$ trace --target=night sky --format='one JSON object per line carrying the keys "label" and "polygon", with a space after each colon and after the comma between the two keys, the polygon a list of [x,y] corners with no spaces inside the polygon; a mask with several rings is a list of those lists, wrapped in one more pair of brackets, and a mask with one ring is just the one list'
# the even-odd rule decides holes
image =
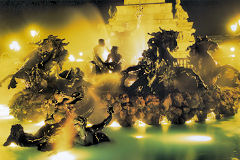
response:
{"label": "night sky", "polygon": [[226,25],[230,22],[232,18],[234,18],[239,15],[240,15],[240,0],[182,0],[182,4],[184,9],[188,12],[190,19],[190,20],[194,22],[194,26],[197,30],[198,35],[199,34],[210,34],[208,35],[215,34],[220,34],[227,33],[227,30]]}
{"label": "night sky", "polygon": [[[226,25],[235,17],[239,14],[240,16],[240,0],[182,0],[182,5],[184,9],[189,13],[190,20],[194,22],[194,26],[197,30],[197,34],[208,35],[214,35],[225,34],[227,33],[227,29]],[[9,29],[13,29],[19,26],[21,26],[24,21],[27,14],[36,14],[34,13],[28,13],[38,10],[36,17],[39,17],[39,14],[44,13],[46,8],[49,9],[54,9],[65,6],[80,6],[85,3],[94,3],[98,7],[104,18],[106,23],[108,19],[108,10],[110,5],[122,5],[124,0],[61,0],[14,0],[0,0],[0,30]],[[52,23],[54,18],[46,18],[44,23]],[[25,13],[27,9],[30,12]],[[60,12],[58,9],[56,12]],[[172,1],[168,0],[166,1]]]}

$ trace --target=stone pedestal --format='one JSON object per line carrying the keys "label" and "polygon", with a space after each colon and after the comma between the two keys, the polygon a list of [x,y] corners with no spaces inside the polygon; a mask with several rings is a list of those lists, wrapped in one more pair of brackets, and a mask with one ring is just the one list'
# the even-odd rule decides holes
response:
{"label": "stone pedestal", "polygon": [[[148,47],[146,43],[149,38],[148,32],[149,33],[155,32],[159,31],[159,27],[166,30],[171,30],[178,31],[179,33],[178,41],[179,49],[177,52],[173,53],[174,57],[179,58],[185,58],[188,54],[186,50],[188,46],[192,45],[194,42],[194,38],[192,35],[195,31],[192,27],[193,23],[188,21],[188,15],[183,9],[178,0],[175,6],[171,3],[167,3],[163,0],[125,0],[123,6],[117,6],[117,10],[113,17],[109,21],[108,29],[111,33],[111,40],[114,45],[118,45],[121,53],[126,60],[131,63],[136,63],[137,58],[141,55],[142,51]],[[173,12],[173,7],[175,7],[175,15]]]}

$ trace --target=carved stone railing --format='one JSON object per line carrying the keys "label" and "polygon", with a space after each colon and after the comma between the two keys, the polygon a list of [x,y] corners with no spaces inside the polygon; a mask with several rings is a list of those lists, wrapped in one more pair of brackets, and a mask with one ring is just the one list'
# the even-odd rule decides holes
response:
{"label": "carved stone railing", "polygon": [[187,58],[177,58],[178,65],[181,67],[188,68],[193,68],[193,66],[189,63],[189,59]]}

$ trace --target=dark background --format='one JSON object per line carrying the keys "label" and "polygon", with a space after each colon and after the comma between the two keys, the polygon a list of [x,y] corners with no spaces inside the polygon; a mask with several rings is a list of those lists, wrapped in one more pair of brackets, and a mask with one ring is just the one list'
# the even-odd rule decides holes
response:
{"label": "dark background", "polygon": [[[110,6],[123,5],[123,0],[0,0],[0,30],[9,29],[14,29],[24,24],[26,20],[26,14],[32,14],[32,17],[41,17],[41,11],[44,14],[47,10],[51,10],[56,11],[56,15],[52,14],[48,16],[42,16],[45,21],[41,23],[47,23],[51,24],[58,19],[63,19],[68,17],[58,17],[57,13],[62,11],[59,8],[70,6],[71,7],[76,7],[80,6],[85,3],[92,3],[96,5],[99,9],[104,18],[106,24],[108,20],[108,11]],[[189,16],[189,20],[194,22],[194,26],[197,30],[197,34],[206,35],[204,34],[211,35],[227,34],[227,25],[231,20],[233,18],[240,14],[240,0],[182,0],[182,5],[184,9],[188,12]],[[173,0],[166,0],[167,2],[171,2]]]}

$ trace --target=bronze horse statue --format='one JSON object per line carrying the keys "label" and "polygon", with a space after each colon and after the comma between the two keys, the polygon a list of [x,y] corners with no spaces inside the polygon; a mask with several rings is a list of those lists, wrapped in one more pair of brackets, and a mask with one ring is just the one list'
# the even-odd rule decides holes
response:
{"label": "bronze horse statue", "polygon": [[[192,69],[183,68],[178,66],[177,61],[169,52],[174,51],[178,48],[177,43],[178,32],[172,31],[173,30],[167,31],[160,29],[160,32],[149,34],[153,37],[148,40],[149,49],[143,52],[142,56],[142,60],[136,65],[128,68],[122,72],[123,75],[122,80],[121,87],[130,97],[140,95],[144,97],[150,94],[156,95],[160,98],[164,98],[170,92],[175,89],[184,90],[193,90],[199,88],[205,87],[201,80],[199,76],[192,71]],[[134,82],[130,86],[126,86],[126,82],[130,76],[129,72],[137,75]]]}
{"label": "bronze horse statue", "polygon": [[48,81],[50,76],[53,72],[52,68],[57,67],[59,71],[62,69],[62,66],[65,59],[68,53],[67,54],[67,50],[64,49],[64,46],[68,45],[68,43],[64,43],[62,42],[66,39],[60,39],[56,37],[58,36],[49,35],[48,37],[41,42],[35,43],[39,46],[37,50],[21,68],[15,73],[4,78],[0,83],[0,85],[9,78],[11,78],[11,80],[8,86],[8,89],[17,87],[17,83],[16,79],[24,79],[28,88],[34,88],[38,90],[40,89],[36,86],[41,86],[42,81]]}
{"label": "bronze horse statue", "polygon": [[238,81],[240,77],[239,71],[230,65],[226,65],[220,66],[218,65],[210,54],[209,51],[213,51],[213,52],[218,49],[218,44],[214,42],[205,36],[206,37],[200,37],[196,38],[196,40],[195,44],[194,44],[188,48],[190,51],[189,58],[190,62],[193,66],[193,68],[200,76],[203,80],[208,86],[215,85],[232,87],[236,87],[239,86]]}

